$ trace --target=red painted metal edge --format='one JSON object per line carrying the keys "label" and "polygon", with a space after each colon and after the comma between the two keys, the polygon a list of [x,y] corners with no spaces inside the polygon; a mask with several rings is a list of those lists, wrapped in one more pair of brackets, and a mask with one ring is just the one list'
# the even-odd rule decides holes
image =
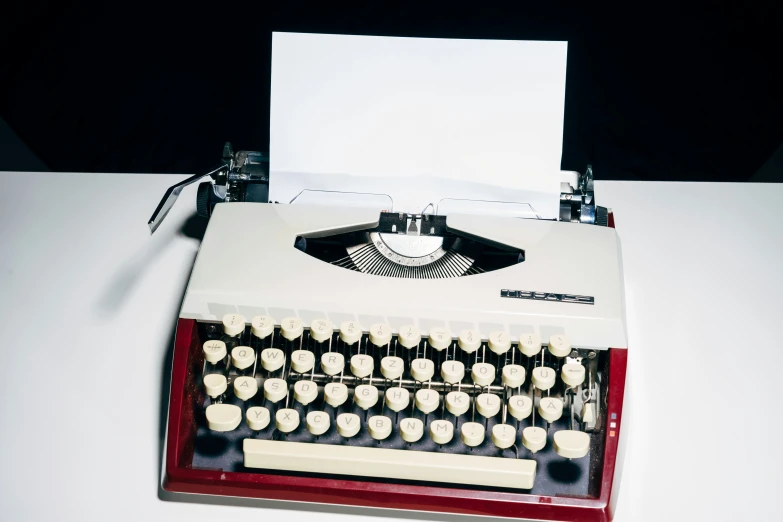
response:
{"label": "red painted metal edge", "polygon": [[616,470],[615,460],[618,451],[627,353],[625,349],[610,349],[610,368],[607,410],[616,413],[616,431],[614,436],[607,430],[602,482],[599,498],[568,498],[426,486],[388,484],[350,480],[229,472],[191,468],[195,432],[192,428],[193,410],[198,394],[193,379],[201,364],[200,344],[195,320],[180,319],[177,328],[173,364],[164,489],[177,492],[371,507],[548,520],[570,520],[578,522],[605,522],[610,520],[614,507],[613,488]]}

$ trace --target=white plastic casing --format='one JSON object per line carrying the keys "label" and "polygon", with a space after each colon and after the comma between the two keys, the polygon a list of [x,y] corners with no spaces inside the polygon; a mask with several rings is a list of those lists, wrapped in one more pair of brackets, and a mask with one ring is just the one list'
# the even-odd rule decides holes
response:
{"label": "white plastic casing", "polygon": [[[503,217],[454,214],[447,216],[447,226],[452,230],[524,250],[525,262],[499,270],[465,277],[441,279],[403,279],[364,274],[325,263],[294,248],[295,237],[320,237],[378,226],[379,214],[373,209],[251,203],[233,203],[216,205],[203,241],[187,289],[180,317],[220,323],[225,313],[238,313],[249,318],[259,315],[300,317],[305,324],[327,316],[335,325],[351,319],[361,324],[388,323],[395,332],[403,324],[416,324],[425,338],[433,328],[447,328],[453,333],[468,329],[478,330],[486,340],[491,331],[507,330],[515,342],[522,333],[536,333],[545,341],[553,334],[567,334],[573,347],[601,349],[627,347],[620,241],[613,228],[572,223]],[[502,289],[594,296],[594,305],[500,297]]]}

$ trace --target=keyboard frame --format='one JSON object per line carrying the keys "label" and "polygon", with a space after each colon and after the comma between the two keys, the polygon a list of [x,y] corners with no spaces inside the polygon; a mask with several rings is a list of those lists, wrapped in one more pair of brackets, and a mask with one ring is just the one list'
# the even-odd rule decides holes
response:
{"label": "keyboard frame", "polygon": [[579,522],[602,522],[611,520],[614,512],[620,480],[624,449],[624,433],[621,428],[627,363],[627,348],[610,348],[604,455],[600,493],[598,498],[575,498],[546,496],[508,492],[483,491],[451,486],[396,484],[372,482],[351,479],[291,476],[276,474],[229,472],[218,470],[192,469],[191,465],[196,433],[194,404],[198,393],[197,380],[202,368],[203,359],[197,321],[180,318],[177,324],[172,368],[163,489],[172,492],[339,505],[504,517],[540,520],[571,520]]}

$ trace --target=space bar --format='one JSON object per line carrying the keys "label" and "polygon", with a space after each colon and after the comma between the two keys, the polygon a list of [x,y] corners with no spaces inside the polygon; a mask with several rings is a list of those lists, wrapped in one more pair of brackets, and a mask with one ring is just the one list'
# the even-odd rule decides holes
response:
{"label": "space bar", "polygon": [[244,465],[248,468],[370,477],[521,489],[532,489],[534,482],[537,462],[533,460],[403,450],[251,439],[243,439]]}

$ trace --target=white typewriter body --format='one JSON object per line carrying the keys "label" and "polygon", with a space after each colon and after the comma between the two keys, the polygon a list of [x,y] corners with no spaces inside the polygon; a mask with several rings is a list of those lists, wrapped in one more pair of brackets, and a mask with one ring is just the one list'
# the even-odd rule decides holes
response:
{"label": "white typewriter body", "polygon": [[[613,228],[555,221],[460,214],[446,216],[448,229],[525,251],[525,262],[490,272],[462,277],[437,279],[413,279],[386,277],[353,271],[318,260],[294,248],[296,237],[313,238],[376,227],[380,212],[372,209],[331,207],[297,204],[232,203],[216,205],[191,275],[180,317],[205,322],[220,322],[225,313],[239,313],[247,317],[266,315],[274,317],[299,316],[306,325],[312,320],[326,316],[336,324],[348,320],[357,321],[366,329],[373,323],[387,322],[395,331],[402,324],[416,324],[425,336],[431,327],[446,327],[455,335],[463,329],[476,329],[484,334],[501,329],[509,332],[513,340],[522,333],[539,333],[543,340],[556,333],[568,335],[574,348],[599,349],[627,347],[621,252],[619,237]],[[593,304],[546,299],[547,294],[563,294],[593,297]],[[501,297],[502,290],[538,293],[539,299]]]}

